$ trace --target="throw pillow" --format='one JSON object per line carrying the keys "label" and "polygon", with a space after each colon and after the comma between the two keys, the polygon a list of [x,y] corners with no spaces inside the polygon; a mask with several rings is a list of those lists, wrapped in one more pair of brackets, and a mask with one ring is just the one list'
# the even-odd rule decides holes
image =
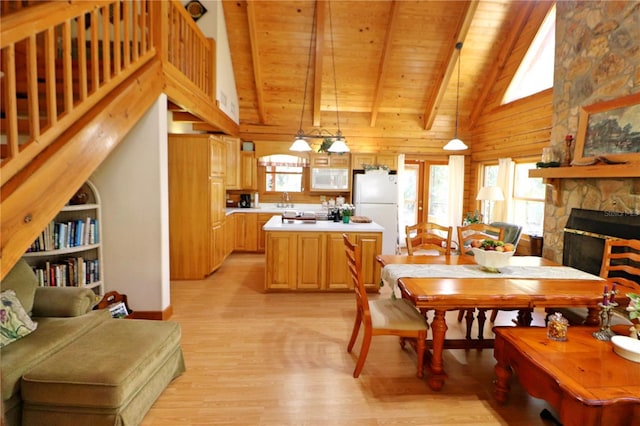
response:
{"label": "throw pillow", "polygon": [[14,290],[6,290],[0,294],[0,347],[6,346],[12,342],[21,338],[29,334],[37,328],[37,323],[33,322],[25,311]]}

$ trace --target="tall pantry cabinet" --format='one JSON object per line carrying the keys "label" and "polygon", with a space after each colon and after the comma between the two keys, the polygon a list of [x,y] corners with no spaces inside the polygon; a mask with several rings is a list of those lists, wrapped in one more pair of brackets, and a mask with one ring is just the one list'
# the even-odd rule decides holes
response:
{"label": "tall pantry cabinet", "polygon": [[170,134],[168,139],[169,177],[170,276],[172,280],[187,279],[202,279],[211,273],[220,266],[226,253],[225,247],[224,230],[226,199],[225,177],[226,161],[226,151],[225,142],[215,136],[204,134]]}

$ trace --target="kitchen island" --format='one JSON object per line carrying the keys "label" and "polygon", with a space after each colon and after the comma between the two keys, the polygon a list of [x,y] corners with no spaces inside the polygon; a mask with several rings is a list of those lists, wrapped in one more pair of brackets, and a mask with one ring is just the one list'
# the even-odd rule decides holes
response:
{"label": "kitchen island", "polygon": [[379,291],[380,275],[380,267],[374,258],[381,253],[383,227],[375,223],[348,223],[325,221],[283,220],[282,215],[275,215],[264,225],[266,262],[265,291],[347,291],[353,288],[347,269],[344,245],[342,237],[343,233],[348,234],[350,239],[362,247],[362,264],[363,278],[368,289],[372,291]]}

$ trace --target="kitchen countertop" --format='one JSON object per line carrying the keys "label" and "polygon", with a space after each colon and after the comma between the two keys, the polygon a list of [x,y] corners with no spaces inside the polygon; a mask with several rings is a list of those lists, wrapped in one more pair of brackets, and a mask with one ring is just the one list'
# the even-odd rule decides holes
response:
{"label": "kitchen countertop", "polygon": [[286,210],[306,211],[310,211],[319,212],[323,210],[322,206],[319,204],[294,204],[294,207],[277,207],[277,205],[272,203],[262,203],[259,207],[247,208],[243,208],[235,206],[226,208],[226,216],[235,213],[271,213],[280,214]]}
{"label": "kitchen countertop", "polygon": [[323,220],[319,220],[314,222],[307,222],[299,220],[295,220],[291,223],[287,221],[283,222],[281,215],[275,215],[262,227],[266,231],[283,231],[281,232],[294,231],[321,232],[383,232],[384,228],[375,222],[367,223],[351,223],[345,224],[341,222],[336,222]]}

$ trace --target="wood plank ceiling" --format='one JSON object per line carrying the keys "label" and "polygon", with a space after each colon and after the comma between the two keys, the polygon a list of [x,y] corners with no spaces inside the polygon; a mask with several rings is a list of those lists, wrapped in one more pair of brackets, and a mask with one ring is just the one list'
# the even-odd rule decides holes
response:
{"label": "wood plank ceiling", "polygon": [[[408,152],[442,153],[442,146],[454,136],[458,52],[454,47],[459,40],[464,43],[461,53],[459,133],[464,139],[474,122],[487,107],[489,96],[534,7],[548,2],[497,0],[480,1],[338,0],[263,1],[222,0],[239,101],[240,119],[240,135],[244,140],[265,141],[291,141],[299,128],[308,67],[307,94],[301,128],[308,133],[314,128],[323,128],[335,133],[339,125],[353,151],[375,151],[404,149]],[[318,37],[312,37],[315,16]]]}

